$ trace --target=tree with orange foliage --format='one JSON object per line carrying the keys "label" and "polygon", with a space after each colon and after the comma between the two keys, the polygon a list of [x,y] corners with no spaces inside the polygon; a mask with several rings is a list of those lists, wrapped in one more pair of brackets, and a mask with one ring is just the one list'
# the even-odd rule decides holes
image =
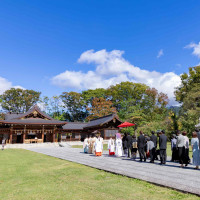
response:
{"label": "tree with orange foliage", "polygon": [[88,117],[87,116],[87,120],[90,120],[105,116],[111,114],[113,114],[117,112],[115,107],[113,105],[112,101],[106,99],[102,97],[98,98],[94,98],[92,101],[92,103],[91,107],[87,107],[87,109],[89,112],[90,113]]}

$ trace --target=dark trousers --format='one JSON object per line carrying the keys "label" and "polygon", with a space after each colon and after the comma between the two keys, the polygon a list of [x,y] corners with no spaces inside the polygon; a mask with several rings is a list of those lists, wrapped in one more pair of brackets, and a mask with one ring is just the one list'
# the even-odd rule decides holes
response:
{"label": "dark trousers", "polygon": [[128,147],[128,156],[130,159],[131,155],[131,147]]}
{"label": "dark trousers", "polygon": [[160,149],[160,156],[161,164],[165,164],[166,162],[166,149]]}
{"label": "dark trousers", "polygon": [[172,160],[170,161],[174,161],[179,160],[178,151],[176,147],[173,147],[172,150]]}
{"label": "dark trousers", "polygon": [[157,149],[155,151],[155,160],[159,160],[158,155],[160,158],[160,151],[161,150]]}
{"label": "dark trousers", "polygon": [[154,162],[155,158],[155,148],[154,148],[150,150],[149,149],[150,157],[150,161],[153,162]]}
{"label": "dark trousers", "polygon": [[146,161],[146,157],[145,153],[144,148],[140,148],[138,149],[140,157],[140,161],[142,161],[143,158],[145,162]]}
{"label": "dark trousers", "polygon": [[189,150],[190,149],[185,148],[185,164],[189,164],[190,163]]}
{"label": "dark trousers", "polygon": [[179,163],[182,164],[184,164],[185,150],[185,148],[183,147],[178,147]]}

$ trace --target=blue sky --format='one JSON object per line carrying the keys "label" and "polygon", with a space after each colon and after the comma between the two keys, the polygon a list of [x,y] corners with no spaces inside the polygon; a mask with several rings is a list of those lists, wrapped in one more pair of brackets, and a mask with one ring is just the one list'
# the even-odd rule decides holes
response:
{"label": "blue sky", "polygon": [[163,91],[169,93],[169,97],[173,98],[172,92],[174,87],[180,82],[177,75],[188,71],[188,67],[197,65],[200,61],[200,11],[200,1],[189,0],[175,1],[170,0],[162,1],[149,1],[145,0],[135,1],[132,0],[128,1],[100,0],[102,1],[86,0],[82,1],[52,0],[23,0],[8,0],[0,2],[0,93],[12,86],[20,86],[24,88],[41,91],[43,95],[51,96],[60,94],[64,91],[80,91],[88,88],[103,87],[108,87],[109,85],[128,80],[138,82],[143,82],[153,87],[157,87],[159,91]]}

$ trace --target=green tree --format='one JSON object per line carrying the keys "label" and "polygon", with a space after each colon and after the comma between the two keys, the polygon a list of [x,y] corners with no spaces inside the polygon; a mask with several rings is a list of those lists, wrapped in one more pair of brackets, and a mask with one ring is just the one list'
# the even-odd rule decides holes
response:
{"label": "green tree", "polygon": [[86,118],[87,114],[86,108],[85,108],[83,99],[81,93],[73,92],[63,92],[61,96],[60,94],[60,97],[63,103],[63,106],[66,112],[66,116],[70,117],[67,119],[70,121],[82,121]]}
{"label": "green tree", "polygon": [[129,82],[128,81],[126,82],[122,82],[118,84],[111,86],[107,89],[107,93],[108,97],[113,103],[117,110],[118,111],[120,111],[122,109],[126,111],[131,106],[137,105],[140,104],[143,99],[144,94],[147,88],[149,87],[145,85],[145,84]]}
{"label": "green tree", "polygon": [[196,66],[198,67],[190,67],[189,70],[189,74],[185,73],[180,76],[181,78],[181,85],[175,90],[176,100],[181,103],[180,115],[180,119],[179,119],[182,125],[182,129],[186,130],[190,135],[194,129],[195,124],[197,124],[200,116],[200,66]]}
{"label": "green tree", "polygon": [[129,82],[120,82],[122,83],[110,87],[107,92],[109,100],[110,99],[111,99],[117,109],[119,117],[123,120],[125,120],[136,123],[139,126],[146,124],[146,123],[154,120],[158,120],[159,121],[164,120],[167,114],[167,109],[166,107],[168,103],[168,99],[167,95],[163,93],[159,93],[155,88],[151,88],[145,84]]}
{"label": "green tree", "polygon": [[7,111],[18,112],[24,112],[28,111],[31,107],[32,106],[38,102],[39,102],[41,93],[33,90],[25,90],[18,88],[12,88],[2,93],[4,94],[0,95],[1,103],[2,108]]}
{"label": "green tree", "polygon": [[84,103],[85,108],[86,107],[91,105],[94,98],[99,98],[101,97],[106,99],[107,97],[107,90],[102,88],[98,88],[93,90],[91,89],[87,90],[82,92],[81,96]]}
{"label": "green tree", "polygon": [[0,116],[0,120],[4,120],[5,117],[5,113],[2,113],[1,111]]}

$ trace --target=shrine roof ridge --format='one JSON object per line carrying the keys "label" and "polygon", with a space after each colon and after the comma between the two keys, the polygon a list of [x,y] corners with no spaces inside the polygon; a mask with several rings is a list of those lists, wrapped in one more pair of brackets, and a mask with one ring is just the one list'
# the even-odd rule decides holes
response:
{"label": "shrine roof ridge", "polygon": [[84,128],[85,129],[92,127],[93,127],[97,126],[102,125],[111,121],[114,119],[116,119],[120,122],[122,121],[118,118],[117,114],[109,114],[111,115],[107,115],[96,119],[91,120]]}

